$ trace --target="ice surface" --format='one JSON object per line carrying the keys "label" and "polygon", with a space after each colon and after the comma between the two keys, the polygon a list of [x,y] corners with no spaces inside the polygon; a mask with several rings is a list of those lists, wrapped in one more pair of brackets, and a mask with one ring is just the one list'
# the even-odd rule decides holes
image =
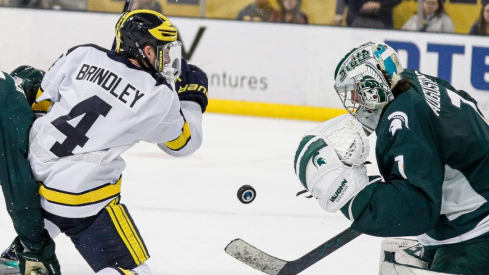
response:
{"label": "ice surface", "polygon": [[[271,255],[287,260],[294,260],[311,250],[349,226],[349,222],[341,213],[331,214],[323,211],[315,200],[296,196],[297,192],[303,190],[293,171],[293,160],[296,147],[304,134],[318,124],[317,122],[273,119],[212,114],[204,114],[204,144],[194,155],[184,158],[173,158],[158,149],[156,145],[144,143],[138,144],[123,155],[128,165],[123,173],[122,203],[126,204],[142,235],[151,256],[147,262],[155,275],[232,275],[263,274],[240,262],[225,253],[224,248],[232,239],[241,238]],[[349,275],[362,275],[377,274],[381,238],[362,235],[300,274]],[[71,275],[94,274],[65,235],[56,237],[57,252],[64,274]],[[1,204],[0,211],[0,249],[7,247],[13,239],[15,234],[9,217],[5,209],[3,195],[0,195]],[[257,198],[250,204],[241,204],[237,198],[237,190],[244,184],[251,184],[257,190]]]}

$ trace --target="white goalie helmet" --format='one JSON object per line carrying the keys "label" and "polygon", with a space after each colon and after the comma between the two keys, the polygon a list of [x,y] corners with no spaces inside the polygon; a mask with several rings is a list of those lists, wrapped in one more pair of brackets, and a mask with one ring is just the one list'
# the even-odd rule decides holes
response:
{"label": "white goalie helmet", "polygon": [[[351,114],[370,131],[374,131],[378,123],[382,109],[386,105],[394,99],[391,89],[396,85],[401,78],[400,74],[403,70],[396,51],[389,46],[383,43],[375,43],[369,42],[353,49],[343,58],[337,66],[335,72],[335,89],[347,111]],[[382,72],[383,70],[391,77],[391,84],[389,85]]]}

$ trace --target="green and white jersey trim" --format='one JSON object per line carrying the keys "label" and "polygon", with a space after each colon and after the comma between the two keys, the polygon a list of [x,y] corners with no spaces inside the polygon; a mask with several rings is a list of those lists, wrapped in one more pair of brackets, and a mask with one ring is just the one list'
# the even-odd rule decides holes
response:
{"label": "green and white jersey trim", "polygon": [[454,220],[462,215],[473,212],[486,202],[488,201],[474,190],[464,175],[458,169],[453,169],[449,166],[445,164],[445,175],[442,190],[442,196],[441,215],[445,215],[450,220]]}
{"label": "green and white jersey trim", "polygon": [[425,246],[431,246],[440,245],[453,244],[462,242],[473,239],[486,233],[489,231],[489,216],[479,222],[475,228],[465,233],[455,237],[449,239],[443,240],[436,240],[432,238],[425,234],[418,236],[418,239],[421,244]]}
{"label": "green and white jersey trim", "polygon": [[[466,214],[470,214],[488,201],[486,199],[475,191],[465,176],[458,169],[453,169],[449,166],[445,164],[445,174],[442,189],[442,197],[441,210],[440,214],[446,216],[448,220],[452,221]],[[436,240],[430,237],[426,234],[420,235],[418,238],[423,245],[436,245],[458,243],[477,237],[489,231],[489,216],[488,216],[477,224],[474,229],[456,237],[444,240]]]}

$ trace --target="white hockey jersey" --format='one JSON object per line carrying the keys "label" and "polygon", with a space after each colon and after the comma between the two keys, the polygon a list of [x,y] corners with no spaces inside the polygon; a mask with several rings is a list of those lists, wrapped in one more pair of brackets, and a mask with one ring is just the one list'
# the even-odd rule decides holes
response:
{"label": "white hockey jersey", "polygon": [[59,58],[46,74],[41,85],[42,94],[38,97],[37,102],[52,102],[48,113],[36,120],[31,130],[31,141],[29,157],[35,179],[41,183],[40,191],[42,207],[47,211],[59,216],[74,218],[87,217],[96,214],[120,193],[121,174],[126,165],[120,155],[139,141],[155,143],[164,151],[173,156],[183,156],[190,155],[199,148],[202,142],[202,115],[201,108],[197,103],[190,101],[179,101],[178,95],[162,77],[155,76],[133,65],[127,58],[116,55],[112,52],[94,45],[81,45],[70,50]]}

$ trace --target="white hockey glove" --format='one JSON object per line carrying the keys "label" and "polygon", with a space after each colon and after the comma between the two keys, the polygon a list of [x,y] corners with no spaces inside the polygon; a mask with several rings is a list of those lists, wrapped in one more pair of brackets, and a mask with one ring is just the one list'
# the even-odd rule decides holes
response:
{"label": "white hockey glove", "polygon": [[366,173],[366,169],[363,164],[368,156],[369,149],[368,138],[359,123],[350,115],[345,115],[326,121],[314,129],[308,134],[304,136],[298,147],[295,157],[294,163],[296,175],[307,190],[311,193],[313,197],[317,198],[320,205],[325,211],[333,213],[341,208],[367,186],[369,179]]}

